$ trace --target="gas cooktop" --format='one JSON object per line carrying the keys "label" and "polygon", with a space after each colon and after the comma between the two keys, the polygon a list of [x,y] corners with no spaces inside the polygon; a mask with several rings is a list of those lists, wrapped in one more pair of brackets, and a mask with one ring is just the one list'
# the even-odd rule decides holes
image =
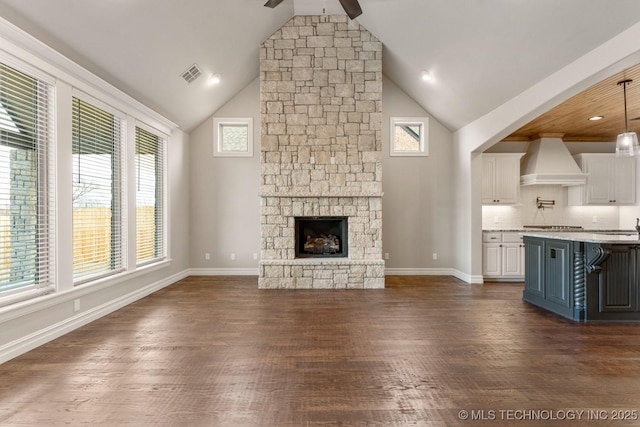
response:
{"label": "gas cooktop", "polygon": [[566,230],[581,230],[584,228],[581,226],[559,225],[524,225],[523,228],[531,228],[549,230],[559,230],[557,231]]}

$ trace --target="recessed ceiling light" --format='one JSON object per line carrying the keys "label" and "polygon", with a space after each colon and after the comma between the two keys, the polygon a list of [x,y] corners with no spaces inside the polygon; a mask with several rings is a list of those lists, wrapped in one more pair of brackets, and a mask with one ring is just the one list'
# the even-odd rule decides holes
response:
{"label": "recessed ceiling light", "polygon": [[209,84],[214,85],[219,84],[221,80],[221,78],[219,74],[213,74],[209,77],[208,82]]}
{"label": "recessed ceiling light", "polygon": [[596,121],[601,120],[605,117],[603,116],[593,116],[587,119],[590,121]]}
{"label": "recessed ceiling light", "polygon": [[433,76],[430,72],[426,71],[422,71],[421,76],[422,80],[428,82],[433,80]]}

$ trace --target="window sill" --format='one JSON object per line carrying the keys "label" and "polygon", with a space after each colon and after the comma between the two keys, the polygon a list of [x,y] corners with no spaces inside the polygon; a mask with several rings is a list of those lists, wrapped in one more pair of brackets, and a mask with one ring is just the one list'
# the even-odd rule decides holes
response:
{"label": "window sill", "polygon": [[1,298],[0,299],[0,314],[6,309],[11,307],[17,304],[26,302],[42,296],[54,293],[56,291],[51,287],[45,287],[47,288],[31,289],[32,290],[17,293]]}

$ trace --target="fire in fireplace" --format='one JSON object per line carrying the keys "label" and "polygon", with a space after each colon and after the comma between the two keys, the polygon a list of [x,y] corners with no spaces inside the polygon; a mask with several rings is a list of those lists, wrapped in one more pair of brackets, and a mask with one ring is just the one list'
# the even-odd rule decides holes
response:
{"label": "fire in fireplace", "polygon": [[324,257],[348,257],[348,246],[347,239],[348,233],[347,224],[348,226],[347,217],[295,217],[295,254],[296,258]]}

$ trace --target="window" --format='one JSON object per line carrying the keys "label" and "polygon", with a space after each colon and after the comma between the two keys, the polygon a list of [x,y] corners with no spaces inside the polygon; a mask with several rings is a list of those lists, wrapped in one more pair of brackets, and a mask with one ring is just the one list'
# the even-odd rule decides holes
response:
{"label": "window", "polygon": [[401,118],[397,117],[391,117],[390,152],[390,156],[428,156],[428,117]]}
{"label": "window", "polygon": [[253,141],[252,118],[214,118],[214,156],[241,157],[251,157],[253,154]]}
{"label": "window", "polygon": [[0,63],[0,297],[30,290],[53,290],[54,273],[53,268],[53,194],[49,151],[53,145],[53,113],[52,100],[53,86],[6,65]]}
{"label": "window", "polygon": [[137,264],[147,263],[154,260],[164,258],[166,254],[164,232],[165,228],[164,223],[164,139],[153,133],[136,126],[136,148],[135,153],[136,181],[136,256]]}
{"label": "window", "polygon": [[121,172],[122,119],[89,103],[74,97],[72,103],[73,188],[73,273],[76,283],[110,274],[122,270],[122,210],[123,190]]}

